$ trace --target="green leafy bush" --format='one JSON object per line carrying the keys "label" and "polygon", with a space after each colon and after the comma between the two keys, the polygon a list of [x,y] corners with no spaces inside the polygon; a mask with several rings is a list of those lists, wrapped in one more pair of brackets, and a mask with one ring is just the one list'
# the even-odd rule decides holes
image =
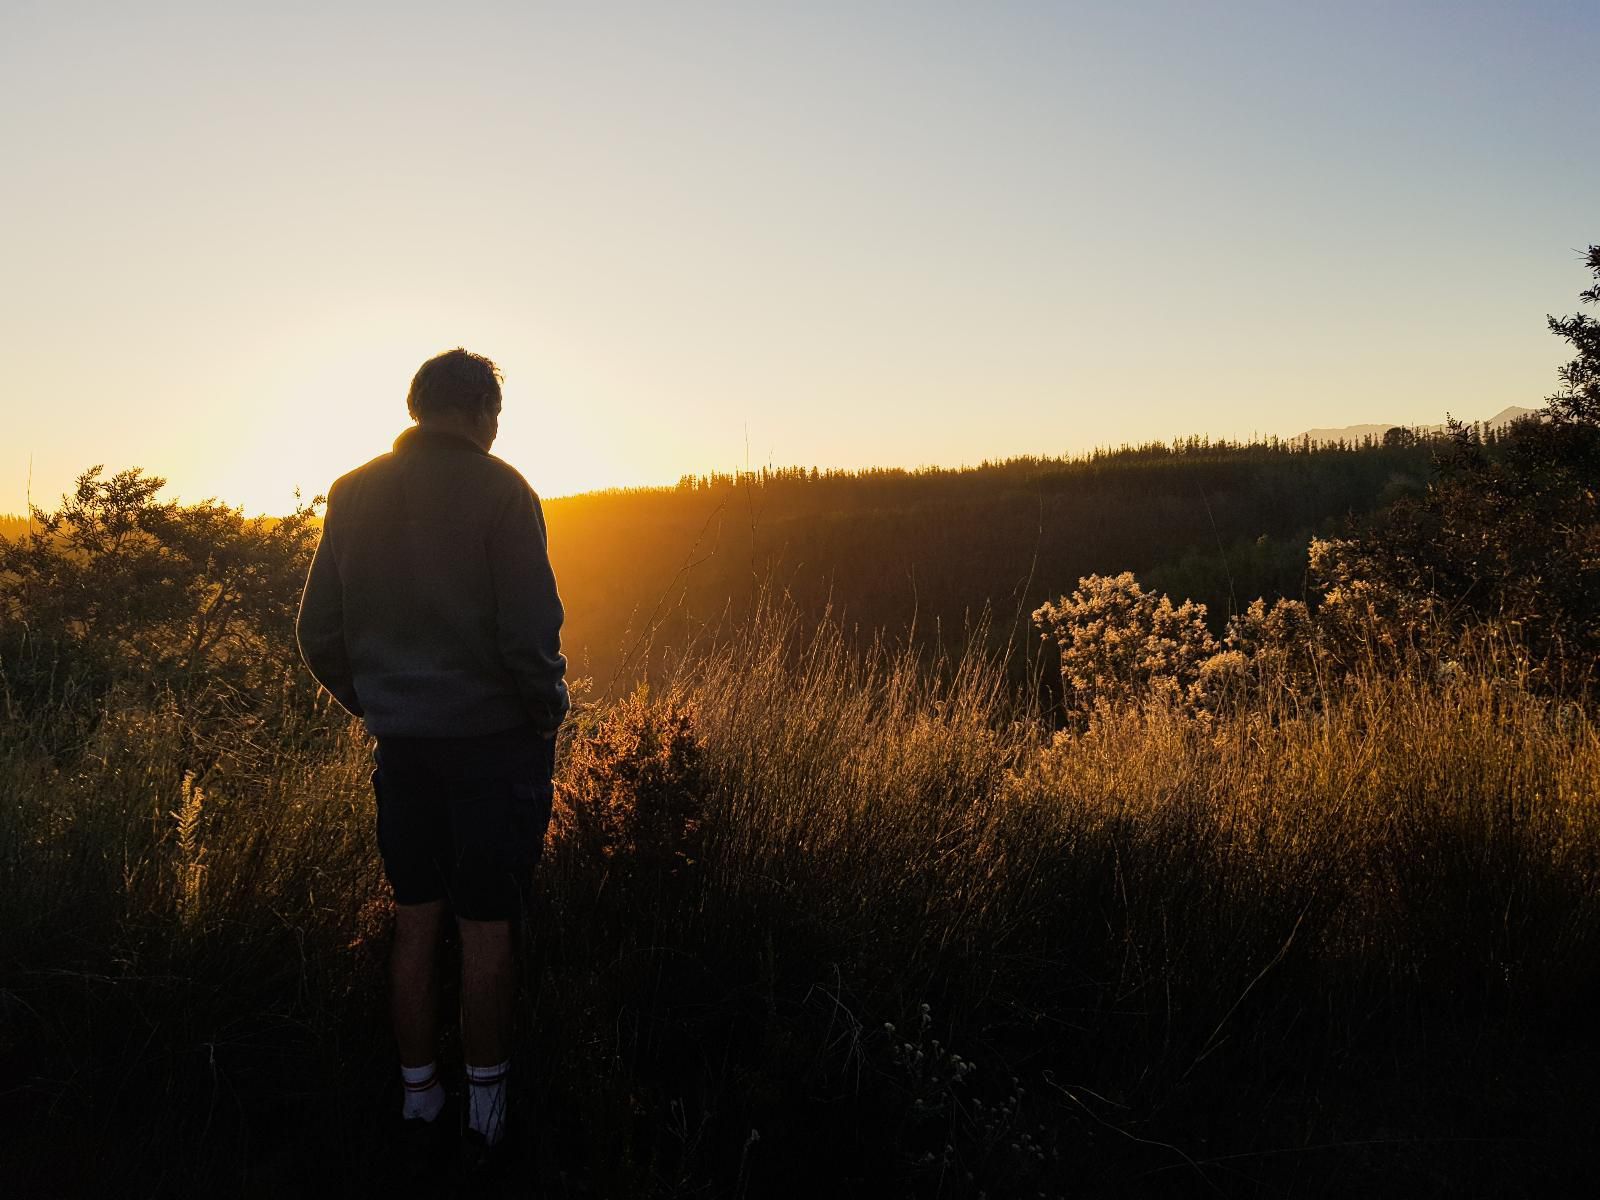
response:
{"label": "green leafy bush", "polygon": [[240,510],[211,501],[186,506],[158,498],[165,481],[134,468],[105,478],[97,466],[83,473],[56,511],[35,510],[32,530],[18,539],[0,542],[0,673],[8,715],[58,746],[80,739],[99,717],[107,693],[115,686],[123,699],[176,695],[195,729],[244,724],[276,711],[287,692],[310,704],[315,691],[300,669],[292,624],[317,534],[313,505],[302,505],[283,518],[245,518]]}

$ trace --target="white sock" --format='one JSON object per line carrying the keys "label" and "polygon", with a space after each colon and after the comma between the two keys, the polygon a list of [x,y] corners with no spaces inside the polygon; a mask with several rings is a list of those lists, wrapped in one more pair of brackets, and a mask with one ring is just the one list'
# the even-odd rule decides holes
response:
{"label": "white sock", "polygon": [[482,1134],[487,1145],[496,1145],[503,1135],[506,1115],[506,1082],[510,1064],[508,1060],[500,1064],[486,1067],[465,1066],[469,1085],[469,1107],[468,1120],[469,1128]]}
{"label": "white sock", "polygon": [[438,1078],[435,1062],[419,1067],[400,1067],[404,1086],[403,1119],[419,1118],[431,1122],[437,1118],[445,1102],[445,1092]]}

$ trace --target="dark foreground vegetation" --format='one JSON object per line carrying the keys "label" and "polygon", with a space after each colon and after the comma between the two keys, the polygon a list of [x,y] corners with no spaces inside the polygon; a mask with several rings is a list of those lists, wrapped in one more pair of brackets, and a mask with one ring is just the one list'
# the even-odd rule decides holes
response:
{"label": "dark foreground vegetation", "polygon": [[[941,659],[912,644],[863,639],[780,600],[701,636],[645,689],[583,703],[560,741],[558,811],[525,925],[514,1102],[526,1118],[511,1191],[566,1196],[1145,1196],[1554,1195],[1592,1192],[1600,1051],[1600,736],[1592,695],[1600,534],[1593,483],[1600,426],[1600,351],[1593,322],[1558,328],[1579,350],[1543,416],[1489,447],[1464,430],[1435,448],[1428,483],[1310,547],[1303,599],[1239,606],[1228,623],[1120,575],[1089,576],[1023,618],[1050,656],[1050,686],[1023,687],[983,629]],[[286,608],[314,531],[307,514],[252,526],[221,510],[123,518],[109,489],[141,480],[96,478],[4,555],[0,674],[0,1108],[8,1195],[374,1195],[389,1184],[383,1122],[398,1102],[380,978],[389,914],[372,844],[367,739],[310,692],[294,665]]]}
{"label": "dark foreground vegetation", "polygon": [[[1005,698],[1002,678],[974,661],[934,682],[913,665],[769,622],[664,688],[585,715],[563,741],[561,812],[527,925],[516,1102],[540,1114],[525,1170],[557,1195],[1171,1195],[1538,1194],[1591,1177],[1599,983],[1600,742],[1590,718],[1530,692],[1487,661],[1435,684],[1412,674],[1361,674],[1304,708],[1286,691],[1215,717],[1162,706],[1108,708],[1084,731],[1059,731]],[[65,760],[8,747],[3,954],[8,1174],[28,1194],[302,1195],[329,1184],[365,1195],[385,1173],[381,1119],[397,1102],[380,985],[387,912],[373,854],[365,740],[341,723],[286,714],[269,741],[207,744],[178,708],[119,704]]]}

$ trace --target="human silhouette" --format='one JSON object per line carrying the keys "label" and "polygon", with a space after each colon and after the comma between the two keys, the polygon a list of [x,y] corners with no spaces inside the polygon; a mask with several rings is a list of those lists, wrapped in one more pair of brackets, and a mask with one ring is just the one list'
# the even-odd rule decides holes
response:
{"label": "human silhouette", "polygon": [[305,585],[296,627],[301,653],[313,676],[375,736],[377,841],[397,911],[390,971],[391,1013],[404,1090],[399,1136],[418,1170],[447,1145],[446,1094],[437,1068],[438,1000],[436,957],[447,913],[459,926],[462,953],[461,1026],[468,1089],[460,1147],[466,1168],[491,1173],[505,1145],[512,969],[512,925],[537,861],[551,813],[556,734],[569,708],[559,636],[563,617],[538,497],[515,468],[488,453],[498,433],[502,375],[491,360],[458,348],[424,362],[411,383],[407,406],[414,421],[388,452],[340,477],[329,490],[323,533]]}

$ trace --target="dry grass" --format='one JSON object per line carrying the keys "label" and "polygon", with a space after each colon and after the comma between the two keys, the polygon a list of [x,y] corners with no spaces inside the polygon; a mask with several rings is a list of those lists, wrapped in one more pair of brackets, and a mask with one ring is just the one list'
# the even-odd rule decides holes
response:
{"label": "dry grass", "polygon": [[[1600,962],[1600,737],[1590,719],[1483,669],[1436,681],[1374,673],[1301,709],[1266,694],[1210,717],[1129,705],[1103,710],[1085,731],[1055,732],[981,655],[930,668],[882,647],[856,650],[831,626],[811,635],[771,611],[722,645],[705,648],[651,691],[582,715],[563,738],[559,816],[526,930],[533,961],[518,1014],[524,1102],[544,1108],[542,1180],[573,1195],[778,1195],[815,1188],[860,1195],[1367,1194],[1547,1190],[1582,1174],[1594,1104],[1576,1091],[1600,1049],[1590,1018]],[[0,979],[9,1117],[29,1131],[28,1166],[65,1161],[84,1185],[116,1176],[149,1193],[218,1188],[268,1194],[318,1174],[359,1187],[383,1155],[375,1117],[390,1068],[377,975],[385,912],[372,842],[365,739],[318,713],[283,714],[269,739],[207,743],[174,711],[113,707],[87,747],[53,762],[12,731],[0,762],[8,800],[0,816]]]}

